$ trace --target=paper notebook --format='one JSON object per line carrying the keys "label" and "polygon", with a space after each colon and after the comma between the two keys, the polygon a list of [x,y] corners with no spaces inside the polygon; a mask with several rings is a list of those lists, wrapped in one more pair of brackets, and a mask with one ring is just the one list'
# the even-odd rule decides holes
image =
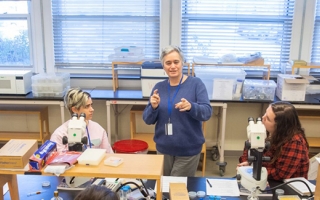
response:
{"label": "paper notebook", "polygon": [[[307,187],[303,182],[297,181],[298,182],[293,182],[288,184],[289,186],[301,195],[310,195],[309,189]],[[287,182],[295,180],[300,180],[305,182],[310,188],[313,194],[315,191],[315,185],[311,183],[311,182],[306,179],[302,177],[297,177],[299,178],[295,178],[285,179],[284,182]]]}

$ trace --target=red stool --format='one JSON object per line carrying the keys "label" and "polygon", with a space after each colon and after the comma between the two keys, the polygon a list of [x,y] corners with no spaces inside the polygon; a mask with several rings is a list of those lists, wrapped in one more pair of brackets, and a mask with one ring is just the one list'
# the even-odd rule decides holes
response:
{"label": "red stool", "polygon": [[114,143],[113,148],[114,152],[117,153],[121,153],[138,154],[146,154],[148,151],[148,145],[145,141],[133,139],[129,139],[127,140],[121,140]]}

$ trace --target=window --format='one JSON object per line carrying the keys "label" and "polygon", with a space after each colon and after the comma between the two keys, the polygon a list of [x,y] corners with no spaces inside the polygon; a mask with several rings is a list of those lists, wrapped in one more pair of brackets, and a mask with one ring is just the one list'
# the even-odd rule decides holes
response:
{"label": "window", "polygon": [[223,55],[230,53],[239,56],[244,56],[258,52],[265,58],[265,62],[271,64],[272,69],[279,70],[282,63],[286,63],[289,59],[294,7],[294,0],[271,0],[269,1],[261,0],[182,0],[182,25],[181,46],[185,53],[188,60],[191,62],[194,56],[206,56],[218,59]]}
{"label": "window", "polygon": [[29,11],[28,7],[29,3],[28,1],[0,1],[0,67],[5,68],[11,68],[15,67],[24,68],[31,68],[31,60],[29,31],[30,23]]}
{"label": "window", "polygon": [[311,62],[316,63],[316,62],[319,63],[320,61],[320,0],[318,0],[317,3],[316,8],[316,12],[314,28],[313,40],[312,45]]}
{"label": "window", "polygon": [[144,48],[145,57],[153,59],[159,57],[160,9],[159,0],[119,0],[115,1],[103,0],[52,0],[52,10],[55,68],[76,68],[89,69],[111,67],[111,62],[107,56],[115,53],[114,48],[121,46],[136,46]]}

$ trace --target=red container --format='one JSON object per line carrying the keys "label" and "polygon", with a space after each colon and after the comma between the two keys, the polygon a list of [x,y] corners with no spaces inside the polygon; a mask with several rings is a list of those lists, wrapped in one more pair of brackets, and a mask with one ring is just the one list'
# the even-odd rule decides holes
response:
{"label": "red container", "polygon": [[133,139],[129,139],[127,140],[121,140],[114,143],[113,148],[114,152],[117,153],[121,153],[138,154],[146,154],[148,151],[148,145],[145,141]]}

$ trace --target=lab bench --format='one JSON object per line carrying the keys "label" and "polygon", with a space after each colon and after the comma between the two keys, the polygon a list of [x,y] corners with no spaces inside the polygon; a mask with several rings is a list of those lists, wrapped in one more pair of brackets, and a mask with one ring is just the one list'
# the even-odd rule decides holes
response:
{"label": "lab bench", "polygon": [[46,106],[38,106],[34,105],[30,106],[19,105],[11,106],[2,106],[4,105],[0,106],[0,115],[6,116],[11,115],[35,115],[38,117],[39,131],[40,132],[34,132],[14,131],[16,132],[10,131],[0,131],[0,141],[8,141],[11,139],[35,139],[39,142],[43,144],[44,142],[50,138],[49,128],[48,111],[48,107]]}
{"label": "lab bench", "polygon": [[[93,100],[101,100],[106,102],[106,113],[107,115],[106,120],[108,137],[110,144],[112,144],[111,137],[111,127],[114,126],[115,132],[114,132],[116,140],[118,139],[118,117],[121,112],[118,112],[118,105],[140,105],[144,106],[147,105],[149,98],[142,98],[142,90],[117,90],[114,92],[113,90],[95,89],[85,90],[89,92]],[[275,101],[280,101],[276,96],[273,101],[251,100],[225,100],[221,101],[215,100],[210,101],[211,106],[218,108],[218,112],[219,126],[217,129],[217,133],[219,136],[217,143],[212,152],[213,156],[217,161],[220,172],[220,176],[224,174],[225,167],[227,163],[224,162],[224,142],[226,131],[226,124],[227,108],[229,103],[257,103],[261,104],[261,114],[264,112],[263,107]],[[15,105],[15,104],[32,105],[59,105],[60,107],[62,123],[64,122],[64,106],[62,98],[34,98],[31,93],[26,96],[22,97],[8,96],[0,95],[0,104]],[[320,95],[306,95],[305,101],[301,102],[291,102],[297,109],[300,117],[306,116],[318,118],[320,116],[319,112],[314,110],[320,110],[320,103],[319,101]],[[309,137],[308,140],[311,146],[320,147],[320,138],[314,137]],[[111,113],[113,107],[115,119],[115,123],[111,125]]]}

